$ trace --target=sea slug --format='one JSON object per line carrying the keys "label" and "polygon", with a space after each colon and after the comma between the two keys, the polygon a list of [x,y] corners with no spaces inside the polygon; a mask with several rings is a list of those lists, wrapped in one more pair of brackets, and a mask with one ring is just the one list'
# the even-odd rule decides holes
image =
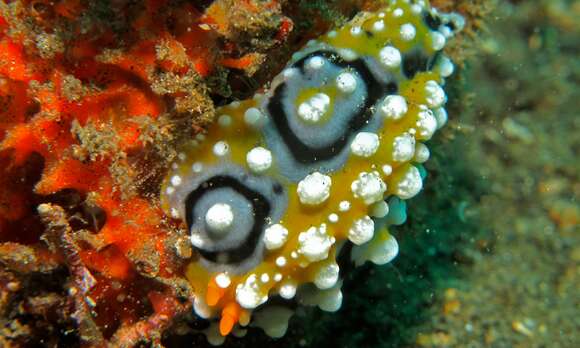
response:
{"label": "sea slug", "polygon": [[440,13],[425,1],[394,0],[380,11],[360,14],[346,25],[310,42],[292,58],[263,94],[257,93],[252,99],[234,102],[217,110],[217,122],[182,148],[162,186],[161,197],[163,209],[173,218],[184,220],[195,252],[187,268],[186,275],[195,292],[194,310],[197,315],[212,320],[212,325],[205,331],[211,343],[219,344],[231,331],[238,332],[248,325],[261,326],[269,336],[280,337],[285,333],[294,302],[317,306],[326,311],[337,311],[342,304],[341,269],[350,263],[358,265],[368,261],[378,264],[389,263],[398,254],[398,244],[386,227],[405,221],[405,200],[413,197],[422,189],[424,174],[422,163],[429,159],[429,149],[425,144],[446,121],[444,81],[454,70],[452,62],[442,52],[447,40],[464,26],[460,15]]}

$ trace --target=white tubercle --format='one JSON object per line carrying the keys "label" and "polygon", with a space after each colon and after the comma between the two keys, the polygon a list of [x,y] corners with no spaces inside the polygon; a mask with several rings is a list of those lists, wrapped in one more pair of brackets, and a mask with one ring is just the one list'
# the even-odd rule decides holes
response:
{"label": "white tubercle", "polygon": [[341,201],[339,204],[339,211],[341,212],[345,212],[349,210],[350,210],[351,204],[350,202],[345,200],[346,201]]}
{"label": "white tubercle", "polygon": [[320,289],[328,289],[332,287],[337,283],[339,275],[339,267],[336,263],[332,262],[332,263],[325,264],[321,266],[316,275],[314,280],[314,284]]}
{"label": "white tubercle", "polygon": [[285,227],[280,224],[274,224],[265,229],[263,238],[266,249],[271,250],[277,249],[284,245],[287,240],[288,236],[288,231]]}
{"label": "white tubercle", "polygon": [[392,174],[393,170],[392,166],[387,164],[386,164],[382,166],[382,171],[384,175],[388,176]]}
{"label": "white tubercle", "polygon": [[328,217],[328,221],[331,223],[337,223],[339,220],[339,216],[335,213],[330,213]]}
{"label": "white tubercle", "polygon": [[229,146],[227,142],[223,141],[219,141],[215,143],[213,147],[213,152],[216,156],[221,157],[222,157],[228,154],[229,152]]}
{"label": "white tubercle", "polygon": [[280,256],[276,258],[275,262],[278,267],[283,267],[287,264],[287,260],[284,256]]}
{"label": "white tubercle", "polygon": [[328,199],[330,195],[331,179],[329,176],[317,172],[308,175],[298,183],[297,192],[301,203],[308,205],[317,205],[322,203]]}
{"label": "white tubercle", "polygon": [[217,121],[220,126],[223,127],[227,127],[231,126],[232,122],[232,117],[229,115],[224,114],[219,116]]}
{"label": "white tubercle", "polygon": [[400,136],[395,137],[393,145],[393,151],[392,156],[394,161],[401,162],[410,161],[408,160],[412,159],[415,151],[415,140],[412,136],[406,133]]}
{"label": "white tubercle", "polygon": [[412,24],[408,23],[401,25],[400,31],[400,35],[402,39],[406,41],[410,41],[414,39],[416,35],[416,29]]}
{"label": "white tubercle", "polygon": [[291,299],[295,296],[297,288],[296,284],[292,282],[286,282],[280,286],[279,293],[282,298],[287,299]]}
{"label": "white tubercle", "polygon": [[398,242],[393,236],[389,235],[386,239],[382,240],[377,246],[377,250],[372,254],[370,256],[370,261],[378,265],[382,265],[390,262],[398,255],[399,249]]}
{"label": "white tubercle", "polygon": [[421,111],[420,111],[418,115],[418,119],[416,123],[417,129],[419,135],[422,139],[427,140],[431,138],[437,129],[438,123],[433,113],[430,109],[423,107]]}
{"label": "white tubercle", "polygon": [[352,153],[357,156],[364,157],[369,157],[375,154],[380,144],[378,135],[374,133],[370,132],[359,132],[355,137],[351,144],[350,148]]}
{"label": "white tubercle", "polygon": [[227,273],[219,273],[215,278],[216,284],[221,288],[227,288],[231,284],[231,280]]}
{"label": "white tubercle", "polygon": [[444,48],[446,43],[446,39],[444,35],[438,32],[431,32],[432,48],[436,51],[438,51]]}
{"label": "white tubercle", "polygon": [[196,314],[202,318],[206,319],[213,315],[213,311],[206,303],[204,299],[199,297],[200,296],[195,296],[194,299],[193,304],[193,308]]}
{"label": "white tubercle", "polygon": [[191,168],[194,173],[201,173],[203,170],[203,164],[200,162],[196,162],[192,164]]}
{"label": "white tubercle", "polygon": [[371,172],[361,172],[359,175],[357,180],[353,181],[351,185],[351,189],[353,193],[356,198],[360,198],[368,205],[379,201],[383,199],[384,192],[386,191],[386,185],[380,176],[378,172],[375,171]]}
{"label": "white tubercle", "polygon": [[388,95],[383,101],[380,106],[380,110],[385,118],[394,120],[398,120],[406,114],[408,110],[407,102],[406,102],[405,98],[399,95]]}
{"label": "white tubercle", "polygon": [[336,79],[336,85],[339,90],[344,93],[351,93],[355,91],[357,86],[357,83],[356,78],[353,73],[347,71],[339,74]]}
{"label": "white tubercle", "polygon": [[310,58],[305,62],[305,68],[310,71],[314,71],[318,70],[324,66],[325,65],[325,61],[323,57],[318,56],[314,56]]}
{"label": "white tubercle", "polygon": [[437,129],[443,127],[446,123],[448,119],[448,115],[446,110],[442,107],[433,110],[433,113],[436,120],[437,125]]}
{"label": "white tubercle", "polygon": [[236,289],[236,300],[242,307],[247,309],[251,309],[255,308],[266,301],[268,297],[260,293],[256,275],[255,274],[251,274],[244,283],[238,285]]}
{"label": "white tubercle", "polygon": [[341,307],[342,303],[343,297],[342,293],[340,289],[341,284],[337,283],[334,287],[329,289],[320,291],[320,294],[318,300],[318,307],[322,310],[329,312],[336,312]]}
{"label": "white tubercle", "polygon": [[443,55],[440,59],[438,66],[439,71],[442,77],[446,78],[453,74],[455,68],[454,65],[451,60],[447,57]]}
{"label": "white tubercle", "polygon": [[180,176],[176,175],[175,175],[173,176],[172,176],[170,181],[173,186],[179,186],[181,184],[182,180]]}
{"label": "white tubercle", "polygon": [[385,29],[385,25],[384,20],[379,20],[375,22],[374,21],[372,28],[373,31],[376,32],[380,32],[384,30]]}
{"label": "white tubercle", "polygon": [[328,111],[330,104],[330,98],[327,94],[323,93],[318,93],[313,96],[299,105],[297,112],[298,116],[305,122],[310,123],[316,123],[320,122],[325,113]]}
{"label": "white tubercle", "polygon": [[261,126],[263,125],[265,121],[265,116],[258,108],[252,107],[246,110],[244,114],[244,119],[245,123],[252,127],[256,128]]}
{"label": "white tubercle", "polygon": [[298,253],[302,254],[311,262],[319,261],[327,258],[330,247],[335,243],[335,238],[326,233],[326,224],[322,223],[319,228],[312,226],[307,231],[299,233],[298,240]]}
{"label": "white tubercle", "polygon": [[262,147],[255,147],[246,154],[246,159],[248,166],[252,172],[257,173],[261,173],[267,170],[271,167],[272,161],[272,155],[269,150]]}
{"label": "white tubercle", "polygon": [[360,219],[355,220],[348,232],[348,237],[350,241],[357,245],[363,244],[371,240],[374,234],[374,222],[368,215]]}
{"label": "white tubercle", "polygon": [[398,182],[396,194],[402,199],[408,199],[414,197],[422,188],[422,180],[418,169],[414,166],[410,166],[407,172],[405,173],[403,178]]}
{"label": "white tubercle", "polygon": [[352,26],[350,30],[351,35],[357,37],[355,36],[360,36],[362,33],[362,28],[359,26]]}
{"label": "white tubercle", "polygon": [[228,232],[232,225],[234,221],[234,214],[232,209],[230,205],[225,203],[216,203],[207,210],[205,217],[205,222],[210,231],[216,234],[221,236]]}
{"label": "white tubercle", "polygon": [[383,200],[375,203],[370,207],[370,215],[376,218],[381,218],[385,217],[388,213],[389,211],[389,207],[387,203]]}
{"label": "white tubercle", "polygon": [[397,256],[399,249],[396,239],[385,231],[381,231],[376,233],[374,238],[367,244],[352,249],[351,258],[357,267],[363,264],[367,261],[370,261],[378,265],[382,265],[392,261]]}
{"label": "white tubercle", "polygon": [[426,99],[427,105],[431,108],[437,108],[443,105],[446,101],[446,95],[444,91],[441,87],[437,82],[433,80],[428,80],[425,85]]}
{"label": "white tubercle", "polygon": [[425,144],[421,143],[418,143],[415,148],[414,161],[418,163],[422,163],[426,162],[429,158],[430,156],[430,152],[428,148]]}
{"label": "white tubercle", "polygon": [[390,68],[396,68],[400,66],[402,61],[402,57],[400,51],[396,48],[392,46],[386,46],[380,50],[379,55],[379,60],[385,67]]}

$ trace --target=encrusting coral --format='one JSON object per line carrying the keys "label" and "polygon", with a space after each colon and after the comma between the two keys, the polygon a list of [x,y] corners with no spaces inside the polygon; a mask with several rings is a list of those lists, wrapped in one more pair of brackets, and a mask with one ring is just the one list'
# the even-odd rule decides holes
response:
{"label": "encrusting coral", "polygon": [[[74,313],[82,340],[91,343],[112,338],[122,342],[145,313],[152,313],[149,320],[163,314],[167,323],[183,305],[176,298],[186,299],[189,294],[176,277],[188,251],[177,228],[167,220],[156,202],[157,185],[175,151],[175,144],[192,135],[213,118],[213,103],[208,93],[228,95],[228,68],[242,69],[249,75],[256,71],[265,52],[285,40],[292,27],[292,21],[282,14],[279,2],[245,2],[217,1],[209,6],[167,1],[116,2],[62,1],[17,1],[0,4],[0,241],[34,246],[22,251],[13,244],[4,244],[7,253],[24,253],[34,260],[54,255],[59,263],[66,264],[71,274],[69,292],[75,300]],[[23,271],[14,255],[3,257],[6,276]],[[42,237],[53,247],[52,252],[36,246]],[[226,10],[229,6],[235,9],[233,19]],[[46,274],[55,270],[44,267],[39,271]],[[253,18],[252,25],[246,25],[246,18]],[[148,339],[134,333],[134,339]],[[30,264],[31,272],[39,270]]]}

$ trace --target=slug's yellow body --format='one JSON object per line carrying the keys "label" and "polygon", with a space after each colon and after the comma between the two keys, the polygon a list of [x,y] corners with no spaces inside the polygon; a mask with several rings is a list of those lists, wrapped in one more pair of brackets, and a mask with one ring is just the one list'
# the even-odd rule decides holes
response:
{"label": "slug's yellow body", "polygon": [[[415,196],[422,187],[421,164],[429,158],[429,151],[424,144],[446,120],[443,79],[452,73],[453,65],[441,52],[446,42],[463,24],[460,16],[439,14],[424,1],[391,1],[389,6],[378,12],[362,14],[343,27],[311,42],[294,56],[282,73],[274,79],[268,91],[249,100],[233,103],[218,109],[218,121],[205,133],[185,146],[173,166],[162,188],[162,206],[172,216],[187,223],[196,253],[187,268],[187,276],[196,294],[194,308],[199,317],[220,319],[206,331],[211,342],[218,343],[231,331],[250,324],[258,326],[274,337],[283,335],[292,310],[283,304],[297,301],[335,312],[341,305],[339,270],[346,263],[361,264],[368,260],[378,264],[387,263],[397,255],[398,245],[385,227],[404,221],[404,200]],[[282,304],[270,305],[266,303],[271,297],[280,297]]]}

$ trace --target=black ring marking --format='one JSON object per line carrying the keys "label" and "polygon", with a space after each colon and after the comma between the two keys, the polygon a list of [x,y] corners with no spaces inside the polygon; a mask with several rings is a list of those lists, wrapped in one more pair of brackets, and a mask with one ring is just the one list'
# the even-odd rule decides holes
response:
{"label": "black ring marking", "polygon": [[284,110],[282,101],[284,93],[287,87],[285,82],[277,86],[272,97],[267,104],[267,109],[276,128],[281,137],[296,161],[305,164],[314,163],[323,160],[327,160],[332,158],[346,146],[349,136],[353,133],[358,131],[366,125],[373,115],[372,106],[376,104],[386,93],[395,93],[398,87],[392,83],[385,85],[376,79],[364,61],[360,58],[352,62],[346,62],[335,53],[328,51],[316,51],[304,57],[292,65],[297,68],[304,74],[304,65],[306,60],[315,56],[322,56],[341,68],[349,68],[356,71],[366,84],[367,90],[364,106],[360,108],[356,114],[349,121],[348,126],[343,135],[338,138],[335,142],[329,145],[317,148],[310,147],[302,142],[291,130],[288,121],[288,117]]}
{"label": "black ring marking", "polygon": [[187,197],[185,202],[186,220],[189,230],[191,230],[195,216],[193,216],[193,208],[198,200],[205,194],[210,191],[220,188],[228,187],[239,193],[251,202],[254,215],[254,224],[247,239],[239,246],[235,248],[215,251],[207,251],[196,248],[205,259],[217,263],[220,254],[227,253],[227,260],[224,262],[228,264],[234,263],[238,263],[248,258],[254,251],[261,237],[266,223],[266,219],[269,215],[271,210],[271,206],[267,199],[261,194],[249,188],[236,179],[230,176],[221,175],[217,175],[201,183],[198,188],[190,193]]}
{"label": "black ring marking", "polygon": [[433,15],[431,12],[427,11],[426,10],[423,16],[425,22],[428,27],[433,30],[436,31],[438,30],[442,23],[441,19],[437,16]]}
{"label": "black ring marking", "polygon": [[429,56],[421,50],[415,50],[404,55],[403,60],[402,66],[404,75],[409,79],[412,79],[417,73],[432,70],[437,60],[441,54],[441,51],[437,51],[433,56]]}

